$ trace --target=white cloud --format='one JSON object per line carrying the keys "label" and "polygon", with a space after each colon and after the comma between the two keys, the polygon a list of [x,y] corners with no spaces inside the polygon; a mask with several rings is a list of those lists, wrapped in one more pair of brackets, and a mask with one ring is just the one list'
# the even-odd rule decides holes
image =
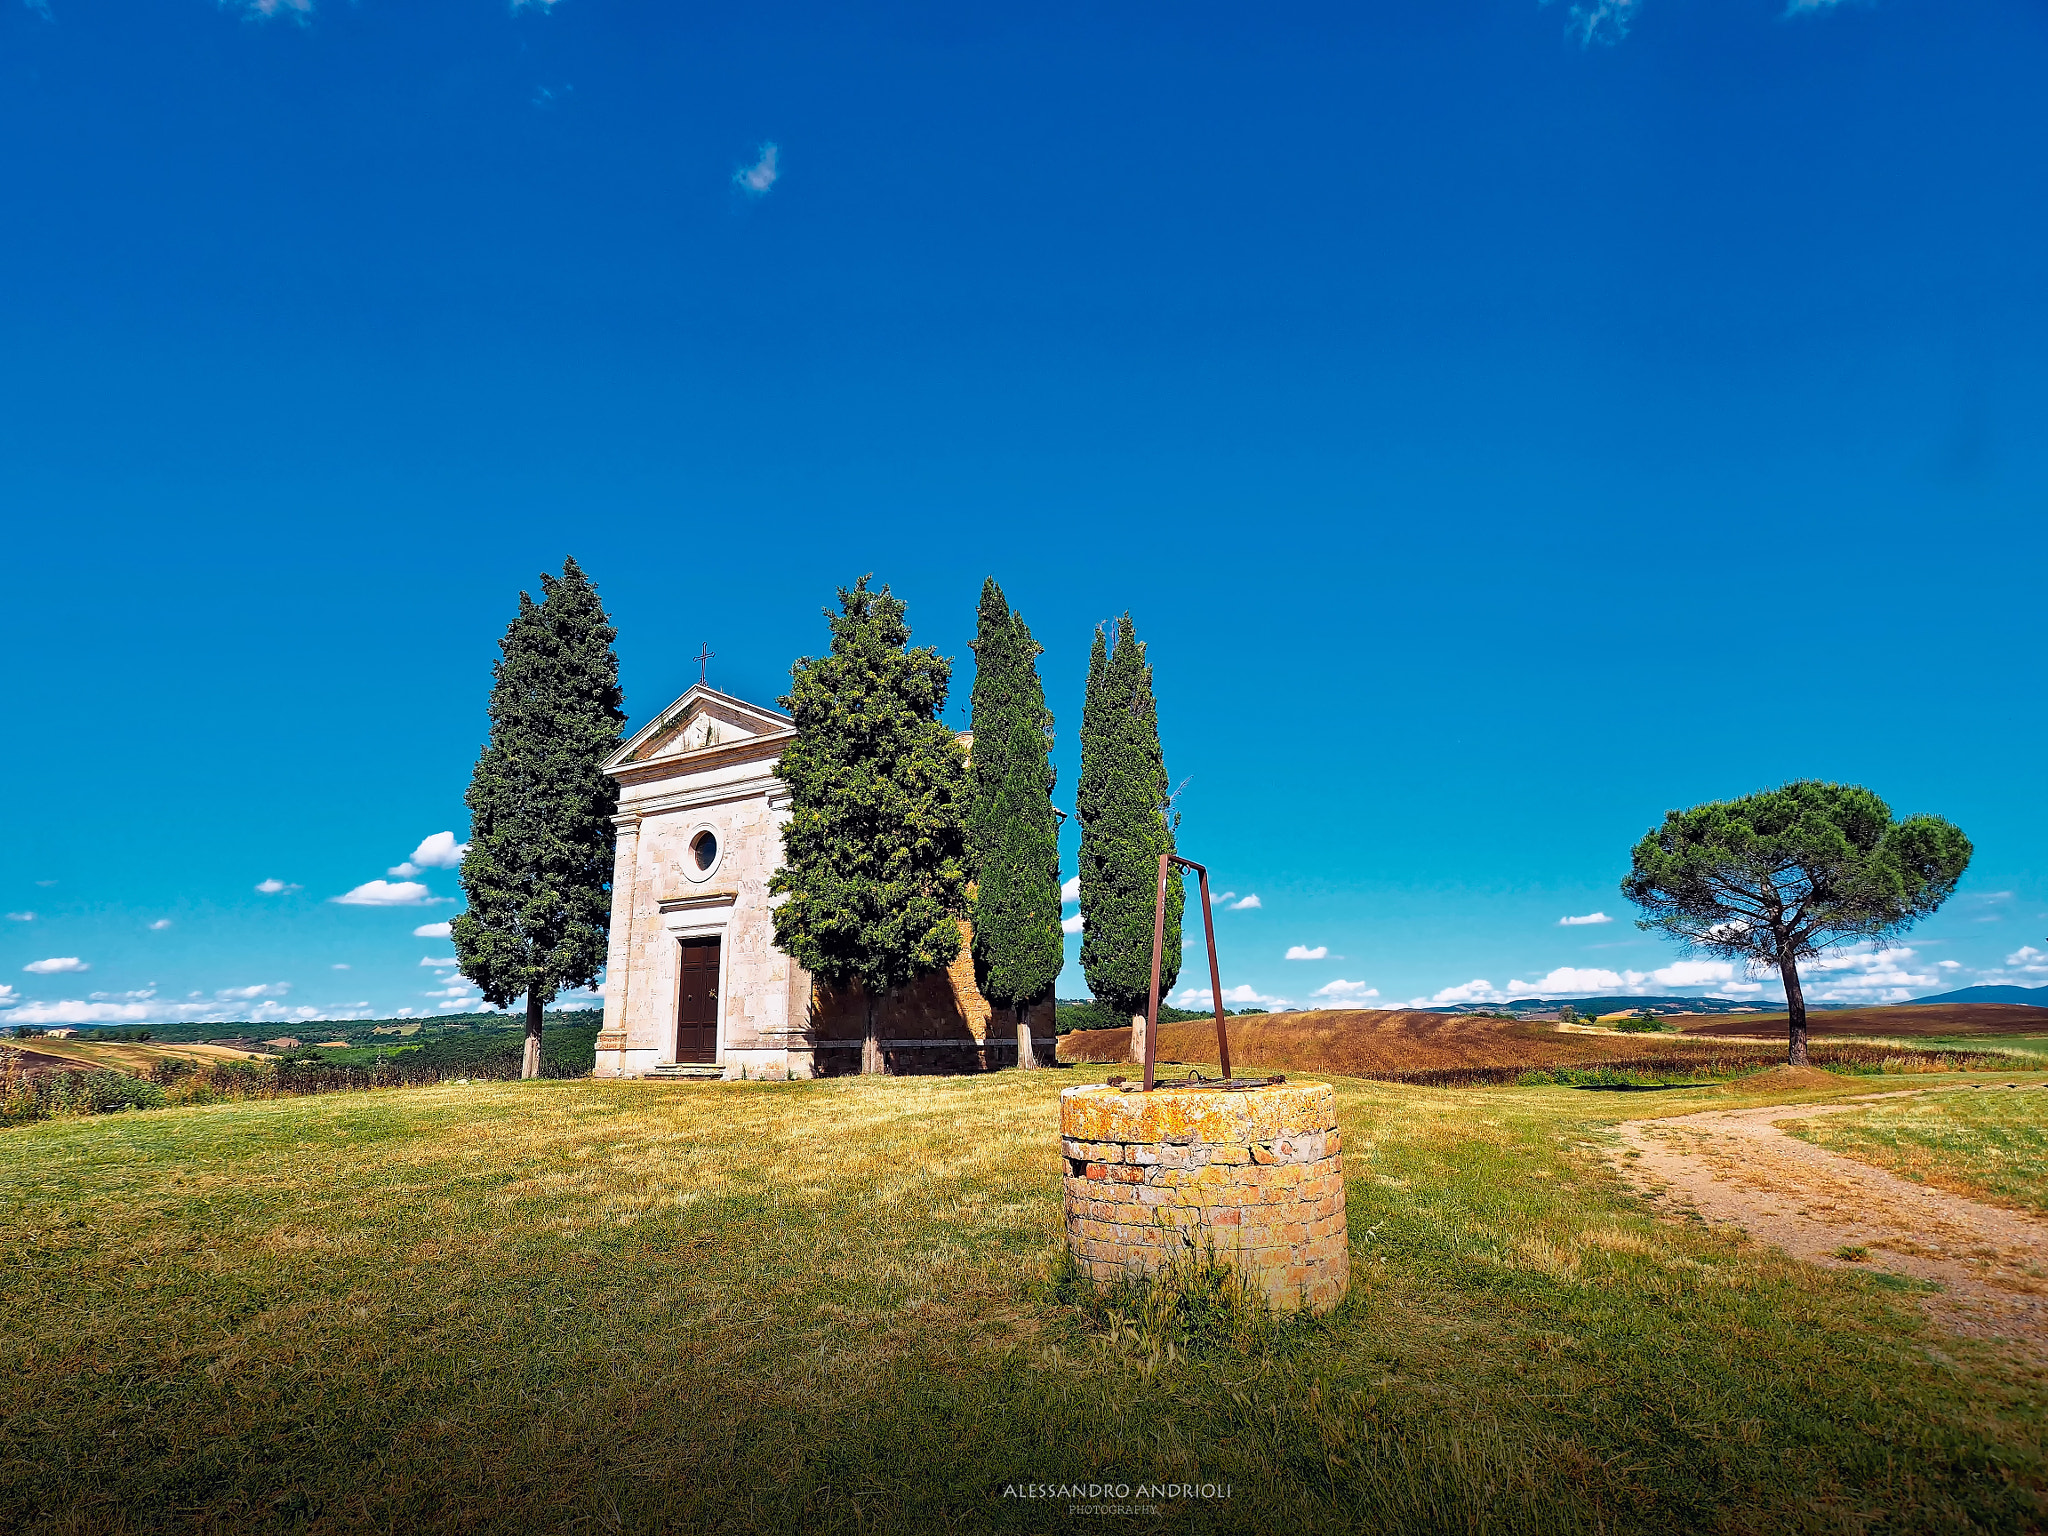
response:
{"label": "white cloud", "polygon": [[6,1019],[10,1025],[34,1024],[41,1025],[155,1022],[157,1012],[145,1004],[119,1004],[66,1000],[67,1001],[25,1003],[9,1012]]}
{"label": "white cloud", "polygon": [[93,993],[87,998],[23,1003],[6,1014],[9,1024],[132,1024],[174,1022],[212,1022],[229,1023],[299,1021],[319,1016],[319,1009],[302,1005],[288,1008],[275,1000],[291,990],[287,982],[220,989],[210,999],[197,992],[180,1004],[158,1000],[153,987],[121,993]]}
{"label": "white cloud", "polygon": [[1358,1002],[1379,996],[1378,990],[1361,981],[1354,981],[1338,978],[1315,990],[1313,996],[1340,1002]]}
{"label": "white cloud", "polygon": [[1243,898],[1231,903],[1228,909],[1237,911],[1261,909],[1262,905],[1260,898],[1255,894],[1248,894]]}
{"label": "white cloud", "polygon": [[1802,978],[1813,1000],[1859,1003],[1901,1002],[1910,998],[1916,989],[1935,987],[1941,979],[1938,971],[1922,971],[1908,967],[1916,952],[1908,947],[1877,948],[1861,943],[1801,963]]}
{"label": "white cloud", "polygon": [[313,0],[221,0],[222,8],[238,8],[246,17],[268,19],[283,15],[292,16],[303,24],[314,9]]}
{"label": "white cloud", "polygon": [[89,964],[75,957],[53,957],[30,962],[23,967],[24,972],[41,975],[52,974],[81,973],[90,970]]}
{"label": "white cloud", "polygon": [[412,937],[431,938],[447,938],[451,936],[452,926],[449,921],[423,924],[412,930]]}
{"label": "white cloud", "polygon": [[[1277,1008],[1285,1008],[1293,1006],[1287,999],[1261,994],[1248,983],[1224,988],[1222,999],[1226,1007],[1256,1005]],[[1166,1000],[1173,1006],[1188,1009],[1213,1008],[1213,992],[1208,988],[1187,987]]]}
{"label": "white cloud", "polygon": [[1943,960],[1937,962],[1938,968],[1948,970],[1957,970],[1962,968],[1960,962],[1952,960]]}
{"label": "white cloud", "polygon": [[1682,960],[1650,972],[1650,979],[1655,985],[1665,988],[1683,988],[1708,986],[1733,981],[1737,973],[1736,967],[1730,962],[1707,960]]}
{"label": "white cloud", "polygon": [[1579,916],[1566,916],[1559,919],[1559,926],[1577,926],[1607,924],[1612,922],[1613,918],[1601,911]]}
{"label": "white cloud", "polygon": [[302,888],[297,883],[290,883],[271,877],[260,882],[253,888],[259,893],[269,895],[294,892]]}
{"label": "white cloud", "polygon": [[1590,46],[1593,42],[1614,43],[1625,37],[1641,0],[1576,0],[1569,6],[1567,32],[1576,36],[1583,46]]}
{"label": "white cloud", "polygon": [[31,922],[35,920],[37,914],[32,911],[14,911],[6,913],[7,920],[19,922]]}
{"label": "white cloud", "polygon": [[404,879],[409,879],[430,868],[454,869],[459,867],[470,845],[457,842],[452,831],[443,831],[431,835],[420,843],[408,860],[389,869],[386,873]]}
{"label": "white cloud", "polygon": [[1078,875],[1066,879],[1060,889],[1060,897],[1063,905],[1078,902],[1080,883]]}
{"label": "white cloud", "polygon": [[[1641,0],[1575,0],[1568,8],[1567,32],[1587,47],[1596,42],[1612,44],[1624,39],[1636,17]],[[1816,14],[1835,9],[1843,0],[1787,0],[1783,17],[1787,19],[1804,14]]]}
{"label": "white cloud", "polygon": [[512,0],[512,8],[514,12],[531,7],[538,7],[544,14],[550,12],[558,0]]}
{"label": "white cloud", "polygon": [[1289,947],[1285,954],[1284,959],[1292,961],[1307,961],[1322,960],[1328,957],[1328,946],[1320,945],[1312,947],[1298,944]]}
{"label": "white cloud", "polygon": [[335,963],[329,968],[339,971],[346,971],[352,969],[348,963]]}
{"label": "white cloud", "polygon": [[764,196],[779,179],[779,148],[774,142],[766,142],[760,148],[758,158],[753,165],[735,170],[733,182],[752,197]]}
{"label": "white cloud", "polygon": [[454,968],[458,963],[457,956],[451,955],[445,957],[429,956],[423,956],[418,963],[422,966],[441,968]]}
{"label": "white cloud", "polygon": [[2031,946],[2022,946],[2020,949],[2006,957],[2004,963],[2006,967],[2019,969],[2030,972],[2048,971],[2048,954]]}
{"label": "white cloud", "polygon": [[1439,1004],[1447,1004],[1469,1002],[1507,1002],[1507,994],[1501,992],[1486,979],[1475,979],[1464,984],[1444,989],[1433,995],[1428,1001]]}
{"label": "white cloud", "polygon": [[1564,994],[1582,995],[1620,991],[1625,985],[1623,976],[1613,971],[1597,968],[1559,967],[1538,982],[1528,982],[1516,979],[1509,982],[1509,994],[1549,996]]}
{"label": "white cloud", "polygon": [[163,918],[150,922],[147,926],[149,930],[158,932],[167,930],[174,926],[173,921],[167,918]]}
{"label": "white cloud", "polygon": [[375,906],[401,906],[429,904],[435,900],[426,886],[412,882],[391,883],[380,879],[367,882],[332,900],[339,904]]}
{"label": "white cloud", "polygon": [[15,988],[10,984],[0,984],[0,1008],[10,1008],[16,1005],[20,1000]]}
{"label": "white cloud", "polygon": [[1078,934],[1083,932],[1084,922],[1083,915],[1077,911],[1076,913],[1063,919],[1061,925],[1062,933],[1067,934]]}

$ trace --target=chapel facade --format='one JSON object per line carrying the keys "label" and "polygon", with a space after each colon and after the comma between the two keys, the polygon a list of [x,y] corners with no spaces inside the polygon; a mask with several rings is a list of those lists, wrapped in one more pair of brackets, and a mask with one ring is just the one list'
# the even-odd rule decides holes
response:
{"label": "chapel facade", "polygon": [[[860,991],[825,988],[775,945],[768,881],[779,866],[790,795],[776,774],[780,755],[795,735],[790,717],[698,684],[623,744],[603,768],[620,786],[603,1030],[597,1039],[596,1077],[721,1075],[730,1078],[807,1078],[858,1071],[867,1010]],[[884,1059],[891,1072],[978,1071],[1017,1064],[1016,1026],[1007,1009],[999,1020],[977,988],[963,924],[962,952],[947,972],[925,978],[891,998],[877,1021]],[[1049,1062],[1056,1043],[1051,999],[1028,1014],[1036,1059]]]}

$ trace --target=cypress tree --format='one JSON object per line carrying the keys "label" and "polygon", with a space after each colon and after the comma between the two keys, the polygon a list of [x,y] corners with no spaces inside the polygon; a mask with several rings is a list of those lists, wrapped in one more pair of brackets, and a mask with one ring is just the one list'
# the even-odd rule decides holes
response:
{"label": "cypress tree", "polygon": [[[1131,1054],[1141,1060],[1144,1046],[1144,1007],[1149,997],[1158,857],[1174,850],[1174,830],[1149,663],[1127,612],[1119,621],[1113,651],[1098,627],[1093,644],[1081,731],[1081,772],[1075,808],[1081,831],[1079,878],[1083,929],[1082,964],[1092,995],[1133,1018]],[[1182,875],[1176,867],[1169,875],[1161,966],[1162,995],[1177,981],[1181,952]]]}
{"label": "cypress tree", "polygon": [[501,644],[488,711],[491,734],[477,761],[465,801],[471,813],[471,842],[459,872],[469,908],[451,924],[460,969],[496,1007],[524,995],[526,1035],[522,1076],[538,1077],[543,1010],[564,987],[594,984],[606,958],[617,789],[600,766],[619,745],[624,718],[612,628],[596,591],[572,557],[558,577],[542,574],[543,599],[536,604],[525,591]]}
{"label": "cypress tree", "polygon": [[824,610],[832,631],[831,652],[793,665],[791,692],[779,701],[795,720],[795,737],[782,755],[778,772],[791,793],[791,818],[783,830],[784,860],[769,888],[788,897],[773,913],[777,945],[808,970],[834,987],[859,983],[867,1000],[862,1072],[885,1071],[877,1029],[878,1010],[892,992],[956,959],[966,892],[966,766],[959,741],[940,719],[950,681],[950,663],[929,647],[910,651],[904,606],[886,587],[874,594],[865,575],[853,589],[839,589],[840,613]]}
{"label": "cypress tree", "polygon": [[1060,916],[1057,821],[1050,798],[1056,777],[1050,758],[1052,719],[1034,661],[1042,650],[992,578],[986,580],[979,609],[971,722],[974,744],[970,764],[971,804],[966,833],[974,884],[972,911],[973,952],[979,986],[992,1006],[1014,1011],[1020,1068],[1036,1067],[1027,1009],[1048,995],[1065,961]]}

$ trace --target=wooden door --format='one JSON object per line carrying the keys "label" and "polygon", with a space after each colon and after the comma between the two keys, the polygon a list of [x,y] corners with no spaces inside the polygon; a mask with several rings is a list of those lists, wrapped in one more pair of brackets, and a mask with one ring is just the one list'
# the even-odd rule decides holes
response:
{"label": "wooden door", "polygon": [[681,940],[676,1062],[683,1063],[712,1063],[716,1061],[720,954],[719,938]]}

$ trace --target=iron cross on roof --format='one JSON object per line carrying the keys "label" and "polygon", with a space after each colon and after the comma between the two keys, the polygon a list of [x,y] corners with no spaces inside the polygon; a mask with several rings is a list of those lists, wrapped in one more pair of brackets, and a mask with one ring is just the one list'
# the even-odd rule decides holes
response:
{"label": "iron cross on roof", "polygon": [[714,658],[716,653],[709,650],[707,643],[700,648],[700,655],[696,658],[700,663],[700,685],[706,684],[706,672],[708,665],[708,660]]}

